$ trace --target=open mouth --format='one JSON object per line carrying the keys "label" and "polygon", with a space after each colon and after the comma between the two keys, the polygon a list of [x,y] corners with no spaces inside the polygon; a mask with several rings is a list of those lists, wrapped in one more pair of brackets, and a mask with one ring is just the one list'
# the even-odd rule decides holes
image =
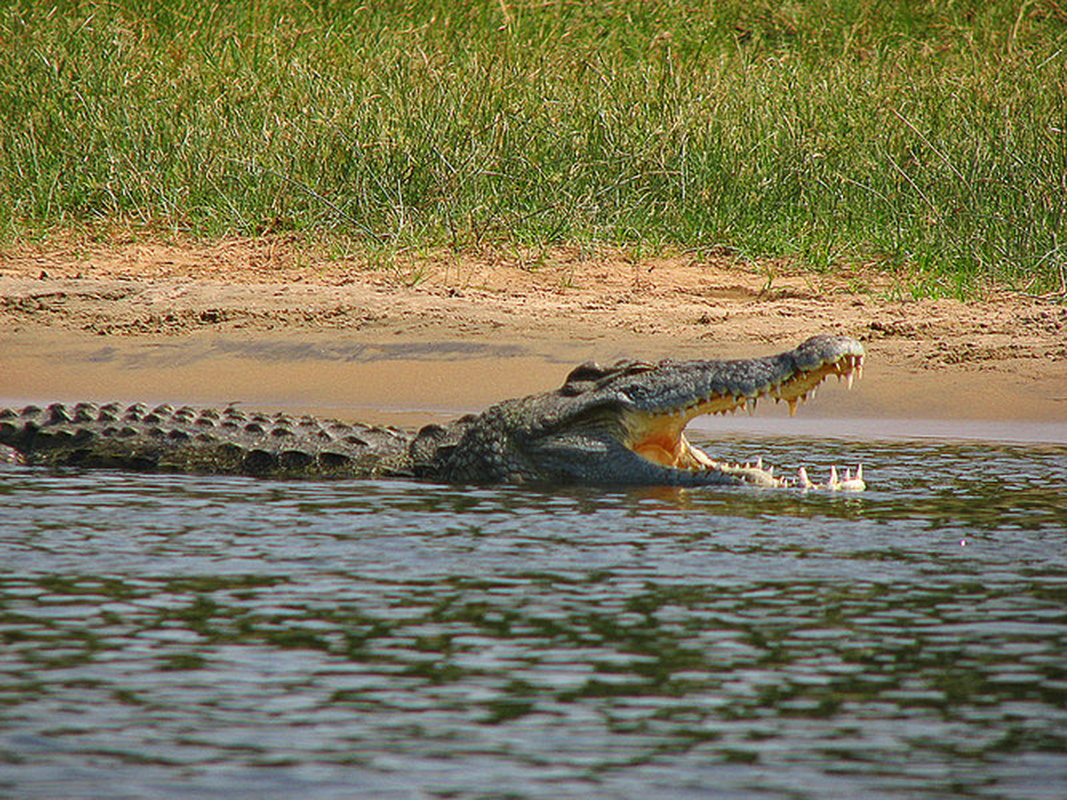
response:
{"label": "open mouth", "polygon": [[855,474],[850,469],[839,475],[835,467],[826,483],[819,484],[809,479],[805,468],[801,467],[795,476],[775,476],[773,467],[765,468],[760,459],[754,464],[734,464],[715,461],[699,448],[691,444],[684,434],[685,427],[693,419],[701,415],[734,413],[743,408],[752,413],[761,399],[788,403],[791,416],[795,413],[797,406],[815,395],[818,385],[832,375],[846,381],[850,389],[854,379],[862,375],[863,356],[847,354],[809,370],[799,372],[777,384],[768,383],[750,395],[743,396],[712,394],[676,410],[652,413],[629,409],[624,416],[629,435],[626,444],[633,452],[645,459],[665,467],[693,472],[716,470],[733,476],[745,482],[763,486],[860,490],[865,488],[862,475],[862,465],[857,466]]}

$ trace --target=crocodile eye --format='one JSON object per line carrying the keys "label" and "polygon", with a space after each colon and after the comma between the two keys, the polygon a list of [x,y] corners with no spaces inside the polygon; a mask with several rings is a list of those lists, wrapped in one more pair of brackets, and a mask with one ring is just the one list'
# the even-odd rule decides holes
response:
{"label": "crocodile eye", "polygon": [[600,380],[610,371],[596,362],[586,362],[574,368],[568,375],[564,384],[594,382]]}

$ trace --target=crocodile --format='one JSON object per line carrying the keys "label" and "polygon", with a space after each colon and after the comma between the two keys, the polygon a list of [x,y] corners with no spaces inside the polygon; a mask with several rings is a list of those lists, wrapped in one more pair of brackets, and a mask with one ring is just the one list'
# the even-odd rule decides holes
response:
{"label": "crocodile", "polygon": [[[857,340],[842,336],[817,335],[786,352],[748,360],[621,361],[607,367],[591,362],[572,369],[560,389],[504,401],[444,425],[432,424],[415,431],[291,415],[258,413],[233,406],[210,408],[82,403],[0,410],[0,443],[15,451],[24,464],[277,477],[409,478],[448,483],[517,483],[676,486],[745,483],[767,486],[814,486],[802,468],[796,477],[777,477],[761,463],[733,464],[714,460],[685,437],[685,425],[696,416],[752,410],[761,399],[787,402],[791,413],[830,375],[851,382],[862,370],[865,350]],[[827,487],[863,489],[862,467],[840,479],[835,471]]]}

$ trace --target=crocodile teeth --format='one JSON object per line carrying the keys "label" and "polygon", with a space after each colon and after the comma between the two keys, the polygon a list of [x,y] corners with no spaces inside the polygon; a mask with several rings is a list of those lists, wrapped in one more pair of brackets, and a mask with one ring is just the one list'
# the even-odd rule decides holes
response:
{"label": "crocodile teeth", "polygon": [[863,478],[862,464],[858,464],[854,477],[850,470],[846,469],[844,481],[839,482],[836,486],[832,486],[831,488],[848,491],[861,491],[865,489],[866,485]]}
{"label": "crocodile teeth", "polygon": [[704,470],[708,469],[716,466],[715,462],[700,449],[693,447],[691,452],[695,459]]}
{"label": "crocodile teeth", "polygon": [[797,472],[796,487],[807,490],[824,488],[833,491],[863,491],[866,487],[863,476],[862,464],[858,464],[854,475],[850,469],[845,469],[843,481],[840,477],[836,465],[831,467],[829,479],[825,484],[818,484],[811,480],[805,467],[800,467]]}

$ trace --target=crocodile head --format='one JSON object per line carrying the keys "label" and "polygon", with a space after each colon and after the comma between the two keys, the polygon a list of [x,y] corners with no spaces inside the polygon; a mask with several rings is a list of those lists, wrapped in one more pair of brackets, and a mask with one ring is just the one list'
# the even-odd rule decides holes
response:
{"label": "crocodile head", "polygon": [[[810,338],[794,349],[765,358],[651,363],[621,362],[610,367],[588,364],[573,369],[561,389],[495,404],[480,415],[465,418],[446,429],[423,429],[413,451],[422,475],[452,481],[494,481],[646,485],[696,485],[739,482],[778,486],[791,483],[758,466],[741,466],[718,462],[687,440],[684,431],[688,422],[699,415],[727,413],[747,407],[751,410],[761,398],[787,402],[791,411],[831,374],[851,381],[862,369],[864,346],[851,338],[820,335]],[[860,488],[863,482],[851,478],[844,488]]]}

